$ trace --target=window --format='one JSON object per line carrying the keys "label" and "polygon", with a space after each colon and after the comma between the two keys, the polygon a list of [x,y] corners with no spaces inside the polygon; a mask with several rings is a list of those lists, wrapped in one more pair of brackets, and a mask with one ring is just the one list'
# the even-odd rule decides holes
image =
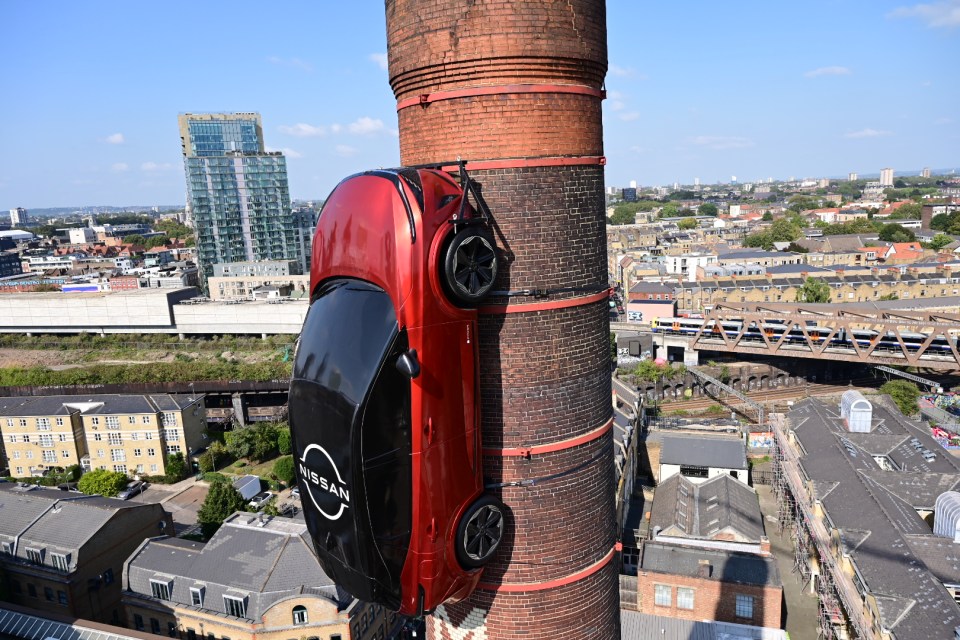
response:
{"label": "window", "polygon": [[299,605],[294,607],[292,612],[293,616],[293,625],[302,625],[307,624],[308,620],[306,607]]}
{"label": "window", "polygon": [[141,420],[142,424],[150,424],[151,422],[150,417],[149,415],[145,415],[141,417]]}
{"label": "window", "polygon": [[0,552],[6,555],[12,555],[12,543],[8,542],[0,543]]}
{"label": "window", "polygon": [[158,470],[158,465],[156,464],[151,464],[150,467],[150,469],[152,473],[156,473]]}
{"label": "window", "polygon": [[125,461],[125,451],[122,449],[111,449],[111,461],[118,462]]}
{"label": "window", "polygon": [[11,418],[7,418],[6,421],[6,426],[11,427],[15,426],[14,425],[14,420]]}
{"label": "window", "polygon": [[128,417],[128,424],[135,424],[136,422],[136,417],[132,415],[131,415],[129,416]]}
{"label": "window", "polygon": [[102,575],[104,584],[107,585],[114,583],[114,577],[113,573],[112,568],[107,568]]}
{"label": "window", "polygon": [[191,628],[187,628],[186,631],[187,631],[186,636],[186,640],[197,640],[197,636],[195,630]]}
{"label": "window", "polygon": [[176,426],[176,412],[164,412],[162,415],[162,422],[163,426]]}
{"label": "window", "polygon": [[57,461],[56,451],[52,450],[43,450],[42,453],[42,458],[43,462],[51,463]]}
{"label": "window", "polygon": [[181,451],[181,446],[179,445],[168,445],[167,448],[167,453],[169,454],[173,454],[180,453]]}
{"label": "window", "polygon": [[136,467],[136,474],[140,474],[144,473],[144,465],[142,464],[137,464]]}
{"label": "window", "polygon": [[97,452],[97,457],[99,457],[101,458],[105,456],[105,450],[101,449],[98,449]]}
{"label": "window", "polygon": [[659,606],[672,607],[672,588],[667,585],[659,585],[655,585],[655,605]]}
{"label": "window", "polygon": [[102,434],[98,433],[94,434],[94,440],[97,441],[102,441],[103,439]]}
{"label": "window", "polygon": [[42,550],[27,548],[26,553],[29,561],[34,564],[41,565],[43,564],[43,552]]}
{"label": "window", "polygon": [[17,467],[16,468],[16,472],[17,476],[23,476],[23,467],[19,466]]}
{"label": "window", "polygon": [[156,455],[156,449],[152,448],[149,448],[148,447],[147,452],[148,457],[152,457]]}
{"label": "window", "polygon": [[51,434],[41,434],[39,437],[39,442],[42,447],[49,447],[53,446],[53,438]]}
{"label": "window", "polygon": [[180,438],[180,429],[164,429],[164,438],[168,441],[178,441]]}
{"label": "window", "polygon": [[118,465],[113,465],[113,469],[115,472],[122,473],[127,473],[127,466],[124,464],[116,464]]}
{"label": "window", "polygon": [[105,419],[106,427],[109,429],[120,429],[120,422],[119,417],[115,416],[107,416]]}
{"label": "window", "polygon": [[51,428],[51,424],[49,418],[38,418],[36,422],[38,431],[49,431]]}
{"label": "window", "polygon": [[33,583],[29,583],[27,584],[28,594],[29,596],[35,598],[37,597],[37,592],[36,587]]}
{"label": "window", "polygon": [[681,609],[694,610],[694,589],[691,588],[677,587],[677,607]]}
{"label": "window", "polygon": [[30,436],[27,434],[23,434],[22,437],[22,442],[27,443],[31,442],[30,441]]}
{"label": "window", "polygon": [[753,619],[753,612],[754,600],[753,596],[737,594],[736,597],[736,609],[735,613],[738,618]]}
{"label": "window", "polygon": [[108,443],[111,445],[118,445],[122,444],[123,440],[121,433],[112,433],[108,435]]}
{"label": "window", "polygon": [[8,435],[8,442],[12,443],[16,443],[17,441],[16,435]]}
{"label": "window", "polygon": [[134,457],[141,457],[142,453],[142,449],[138,448],[133,449],[133,453]]}
{"label": "window", "polygon": [[20,418],[19,421],[19,426],[24,427],[28,426],[27,425],[27,420],[23,418]]}
{"label": "window", "polygon": [[66,555],[56,553],[52,553],[51,558],[53,566],[57,569],[64,572],[68,571],[68,559]]}
{"label": "window", "polygon": [[153,432],[145,432],[144,435],[144,439],[146,440],[150,440],[154,439],[154,435]]}
{"label": "window", "polygon": [[65,459],[71,458],[70,457],[70,452],[67,450],[61,450],[61,457]]}
{"label": "window", "polygon": [[151,632],[159,635],[160,631],[160,621],[154,618],[150,618],[151,628]]}
{"label": "window", "polygon": [[13,458],[16,459],[20,459],[21,457],[21,453],[19,450],[15,450],[13,453]]}
{"label": "window", "polygon": [[58,438],[59,442],[67,442],[68,440],[68,434],[60,433],[62,434],[58,434]]}
{"label": "window", "polygon": [[169,600],[171,590],[172,582],[151,579],[150,581],[151,589],[153,597],[162,600]]}
{"label": "window", "polygon": [[134,621],[135,629],[139,631],[143,631],[145,627],[144,626],[143,617],[139,614],[134,614]]}
{"label": "window", "polygon": [[58,603],[63,606],[68,606],[69,603],[67,593],[62,590],[57,590],[58,598]]}
{"label": "window", "polygon": [[245,617],[246,611],[246,602],[244,598],[224,595],[223,598],[226,613],[231,616],[241,618]]}
{"label": "window", "polygon": [[178,633],[176,623],[171,621],[172,622],[168,622],[168,636],[172,638],[177,638],[179,634]]}
{"label": "window", "polygon": [[130,433],[130,439],[135,441],[140,439],[139,436],[140,436],[139,432],[134,432]]}
{"label": "window", "polygon": [[91,424],[94,425],[99,425],[100,423],[100,418],[98,417],[92,417],[91,420]]}
{"label": "window", "polygon": [[192,606],[201,607],[203,606],[204,589],[201,587],[194,587],[190,589]]}
{"label": "window", "polygon": [[34,458],[33,451],[34,450],[28,450],[26,453],[26,457],[27,459],[31,459]]}
{"label": "window", "polygon": [[44,586],[44,596],[47,601],[53,602],[54,598],[54,590],[50,587]]}

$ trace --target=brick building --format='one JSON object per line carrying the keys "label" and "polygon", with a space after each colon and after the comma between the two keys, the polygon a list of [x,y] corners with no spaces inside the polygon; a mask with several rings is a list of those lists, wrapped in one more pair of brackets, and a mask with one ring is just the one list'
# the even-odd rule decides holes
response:
{"label": "brick building", "polygon": [[120,577],[124,561],[145,538],[173,531],[172,517],[158,504],[143,504],[96,496],[88,496],[28,485],[0,484],[0,565],[6,577],[6,590],[12,602],[43,611],[61,612],[65,615],[122,625]]}
{"label": "brick building", "polygon": [[638,610],[644,613],[661,615],[690,620],[713,620],[775,628],[779,628],[781,623],[783,589],[775,559],[769,556],[676,545],[647,541],[642,546],[638,574]]}
{"label": "brick building", "polygon": [[190,451],[205,445],[205,412],[203,396],[158,394],[150,395],[103,395],[0,398],[0,434],[12,476],[20,478],[42,475],[47,469],[81,464],[85,471],[98,468],[140,475],[161,475],[165,473],[167,456],[176,452],[188,456]]}
{"label": "brick building", "polygon": [[170,537],[147,539],[132,553],[122,569],[123,595],[127,625],[135,630],[187,640],[286,640],[292,637],[337,640],[382,640],[393,635],[402,622],[396,614],[352,598],[328,578],[317,561],[304,520],[235,512],[206,544]]}

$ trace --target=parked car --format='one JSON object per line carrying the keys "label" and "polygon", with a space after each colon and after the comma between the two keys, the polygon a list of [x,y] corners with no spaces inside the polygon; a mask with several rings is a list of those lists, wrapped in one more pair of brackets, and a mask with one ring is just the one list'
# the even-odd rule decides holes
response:
{"label": "parked car", "polygon": [[58,485],[57,486],[59,490],[69,492],[77,493],[81,493],[78,488],[78,482],[66,482]]}
{"label": "parked car", "polygon": [[275,494],[271,492],[267,491],[256,494],[250,501],[249,505],[257,509],[261,508],[275,498]]}
{"label": "parked car", "polygon": [[300,490],[298,485],[291,490],[291,497],[294,499],[299,500],[300,498]]}
{"label": "parked car", "polygon": [[141,481],[132,481],[127,484],[126,488],[120,491],[117,495],[118,498],[126,500],[145,491],[147,487],[146,483]]}
{"label": "parked car", "polygon": [[483,565],[492,557],[504,534],[504,506],[484,491],[481,466],[476,305],[491,291],[497,271],[497,256],[487,220],[468,203],[466,193],[477,195],[461,169],[461,186],[447,173],[422,168],[370,171],[344,179],[331,193],[320,215],[313,244],[310,307],[298,342],[288,404],[304,516],[326,574],[355,597],[416,617],[431,611],[446,600],[467,597],[479,582]]}

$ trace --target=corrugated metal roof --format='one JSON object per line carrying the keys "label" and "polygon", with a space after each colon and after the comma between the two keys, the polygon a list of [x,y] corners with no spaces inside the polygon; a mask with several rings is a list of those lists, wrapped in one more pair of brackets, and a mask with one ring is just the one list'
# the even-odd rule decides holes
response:
{"label": "corrugated metal roof", "polygon": [[44,640],[48,638],[54,638],[58,640],[132,640],[140,637],[109,632],[84,626],[78,622],[71,624],[47,619],[11,610],[0,605],[0,634],[5,634],[26,640]]}

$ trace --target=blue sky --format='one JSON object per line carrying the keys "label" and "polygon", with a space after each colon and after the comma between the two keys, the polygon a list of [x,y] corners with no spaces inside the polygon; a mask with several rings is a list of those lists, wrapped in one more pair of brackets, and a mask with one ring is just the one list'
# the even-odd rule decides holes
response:
{"label": "blue sky", "polygon": [[[396,165],[399,161],[395,104],[387,79],[384,10],[381,1],[337,2],[103,2],[1,2],[5,52],[0,68],[4,97],[0,102],[3,150],[0,160],[0,209],[90,205],[175,204],[183,202],[184,182],[176,118],[181,111],[260,111],[267,146],[287,153],[292,197],[323,198],[344,175],[372,167]],[[622,185],[633,179],[644,185],[700,181],[840,175],[877,172],[881,168],[960,167],[960,0],[913,3],[908,0],[808,0],[804,2],[664,2],[608,0],[609,71],[604,116],[607,184]]]}

